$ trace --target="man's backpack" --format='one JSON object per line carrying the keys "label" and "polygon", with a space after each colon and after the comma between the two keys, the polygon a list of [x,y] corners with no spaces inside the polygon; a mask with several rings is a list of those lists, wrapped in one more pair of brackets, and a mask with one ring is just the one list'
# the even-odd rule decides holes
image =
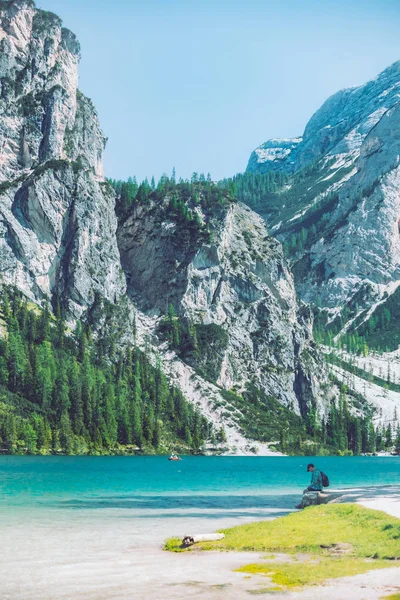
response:
{"label": "man's backpack", "polygon": [[330,484],[329,479],[327,475],[321,471],[321,473],[322,483],[323,487],[329,487]]}

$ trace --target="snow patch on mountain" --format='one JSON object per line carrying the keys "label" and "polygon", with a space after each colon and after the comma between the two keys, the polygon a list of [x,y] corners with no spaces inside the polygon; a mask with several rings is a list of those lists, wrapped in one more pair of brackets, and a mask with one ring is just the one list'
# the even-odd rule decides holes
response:
{"label": "snow patch on mountain", "polygon": [[398,422],[394,417],[400,414],[400,393],[385,389],[358,376],[351,374],[335,365],[331,365],[331,369],[335,376],[349,388],[363,396],[367,401],[371,405],[375,408],[375,415],[373,419],[375,425],[390,425],[395,428]]}

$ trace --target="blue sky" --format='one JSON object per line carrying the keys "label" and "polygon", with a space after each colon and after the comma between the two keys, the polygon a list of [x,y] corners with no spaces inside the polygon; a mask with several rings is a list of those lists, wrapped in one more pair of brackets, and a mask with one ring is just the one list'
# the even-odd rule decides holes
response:
{"label": "blue sky", "polygon": [[210,173],[215,180],[244,170],[251,151],[268,138],[300,135],[308,119],[328,96],[341,88],[362,84],[400,57],[400,3],[396,0],[199,0],[37,0],[38,7],[56,12],[77,35],[82,45],[80,88],[96,105],[105,134],[109,137],[105,158],[106,176],[117,178],[159,176],[175,167],[178,176],[189,177],[193,171]]}

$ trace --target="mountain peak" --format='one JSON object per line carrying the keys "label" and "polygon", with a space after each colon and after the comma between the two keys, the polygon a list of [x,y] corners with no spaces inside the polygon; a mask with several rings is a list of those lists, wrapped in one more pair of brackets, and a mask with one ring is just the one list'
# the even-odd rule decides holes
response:
{"label": "mountain peak", "polygon": [[247,171],[258,171],[263,172],[272,168],[279,168],[280,165],[284,160],[286,165],[289,161],[290,162],[288,158],[291,153],[302,141],[302,137],[297,137],[293,138],[273,138],[262,144],[257,148],[254,151],[250,157],[249,162],[247,167]]}
{"label": "mountain peak", "polygon": [[371,130],[379,121],[385,112],[400,101],[400,60],[391,65],[376,77],[363,85],[341,90],[329,97],[324,103],[314,114],[306,125],[302,138],[294,138],[300,141],[292,146],[276,144],[276,150],[267,150],[273,147],[275,140],[271,140],[260,146],[250,156],[247,171],[264,173],[269,170],[280,170],[288,173],[298,171],[326,157],[332,158],[347,155],[353,161],[358,157],[362,142]]}
{"label": "mountain peak", "polygon": [[[0,77],[1,81],[0,114],[0,194],[0,250],[2,258],[1,268],[5,282],[14,283],[31,299],[38,301],[46,295],[61,299],[69,315],[77,316],[92,302],[96,290],[113,302],[126,287],[119,263],[119,256],[115,237],[116,223],[113,194],[103,186],[103,154],[105,142],[93,104],[78,89],[79,43],[73,33],[62,27],[61,19],[52,13],[39,10],[28,0],[0,3]],[[100,244],[100,228],[107,241]]]}

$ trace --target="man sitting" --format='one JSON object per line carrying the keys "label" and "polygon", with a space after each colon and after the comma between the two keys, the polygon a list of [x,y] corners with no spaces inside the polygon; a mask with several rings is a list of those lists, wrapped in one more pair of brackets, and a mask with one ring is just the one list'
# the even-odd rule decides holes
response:
{"label": "man sitting", "polygon": [[321,492],[323,489],[322,476],[320,470],[316,469],[314,464],[311,463],[307,465],[307,472],[312,472],[311,483],[303,492],[303,498],[302,502],[294,507],[299,509],[303,508],[308,505],[308,502],[305,500],[304,495],[310,492]]}
{"label": "man sitting", "polygon": [[311,463],[307,465],[307,472],[311,472],[312,474],[311,482],[310,484],[303,493],[305,493],[308,491],[322,491],[323,489],[322,476],[320,470],[316,469],[314,465],[314,464]]}

